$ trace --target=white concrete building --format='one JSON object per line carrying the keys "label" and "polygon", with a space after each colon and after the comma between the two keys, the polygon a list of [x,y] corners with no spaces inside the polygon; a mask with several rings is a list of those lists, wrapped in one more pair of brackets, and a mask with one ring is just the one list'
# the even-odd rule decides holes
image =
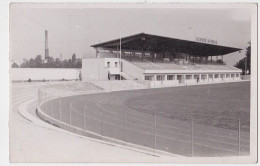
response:
{"label": "white concrete building", "polygon": [[[83,80],[119,80],[121,74],[121,79],[139,80],[140,81],[150,82],[150,86],[169,86],[183,84],[211,83],[218,82],[227,82],[240,80],[241,70],[223,63],[223,56],[226,54],[241,50],[241,49],[223,46],[214,45],[207,43],[203,43],[169,38],[141,33],[136,35],[125,37],[121,39],[121,60],[120,57],[120,40],[118,39],[94,45],[96,52],[95,58],[87,58],[82,60],[82,70]],[[216,56],[219,60],[214,62],[211,56]]]}

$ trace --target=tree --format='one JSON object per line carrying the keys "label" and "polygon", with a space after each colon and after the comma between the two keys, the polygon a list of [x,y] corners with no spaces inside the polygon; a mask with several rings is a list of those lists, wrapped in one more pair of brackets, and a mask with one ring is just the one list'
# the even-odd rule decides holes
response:
{"label": "tree", "polygon": [[42,56],[41,55],[37,55],[35,59],[36,67],[39,68],[43,66],[42,63],[43,63]]}
{"label": "tree", "polygon": [[68,61],[68,68],[72,68],[73,67],[72,62],[72,60],[70,58]]}
{"label": "tree", "polygon": [[[246,66],[246,70],[250,71],[249,72],[250,75],[251,73],[251,42],[248,42],[249,45],[246,49],[246,57],[243,58],[236,63],[235,66],[236,67],[242,70],[243,74],[245,74],[245,66]],[[246,61],[246,65],[245,64]]]}
{"label": "tree", "polygon": [[17,63],[13,62],[12,64],[12,68],[19,68],[19,65]]}
{"label": "tree", "polygon": [[71,67],[75,67],[76,65],[76,60],[77,62],[76,55],[77,54],[73,53],[71,63],[72,61],[72,63]]}
{"label": "tree", "polygon": [[32,57],[29,61],[29,67],[32,68],[36,68],[37,66],[36,62]]}
{"label": "tree", "polygon": [[28,59],[30,60],[24,59],[22,64],[19,66],[22,68],[81,68],[82,64],[82,60],[80,58],[78,59],[77,60],[75,52],[72,56],[72,58],[67,60],[68,59],[64,59],[62,62],[59,58],[54,59],[54,58],[50,56],[46,58],[48,59],[42,59],[42,56],[40,55],[38,55],[34,58]]}
{"label": "tree", "polygon": [[61,68],[62,66],[61,62],[59,58],[56,58],[55,61],[55,68]]}
{"label": "tree", "polygon": [[81,68],[82,66],[82,59],[77,59],[77,62],[75,67],[77,68]]}
{"label": "tree", "polygon": [[20,68],[25,68],[29,67],[28,60],[24,58],[23,61],[23,62],[20,66]]}
{"label": "tree", "polygon": [[242,70],[242,74],[245,74],[245,69],[244,71],[245,67],[245,58],[242,59],[238,61],[240,62],[235,63],[237,64],[234,66]]}
{"label": "tree", "polygon": [[249,76],[251,73],[251,42],[248,43],[249,45],[246,50],[246,58],[247,56],[246,61],[247,59],[246,63],[246,67],[248,71],[249,69]]}

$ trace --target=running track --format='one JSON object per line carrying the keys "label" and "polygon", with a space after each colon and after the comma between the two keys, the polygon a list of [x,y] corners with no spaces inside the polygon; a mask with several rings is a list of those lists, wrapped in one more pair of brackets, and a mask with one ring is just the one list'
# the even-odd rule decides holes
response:
{"label": "running track", "polygon": [[[73,96],[52,100],[43,105],[41,108],[54,117],[64,122],[83,129],[92,131],[105,136],[140,145],[186,156],[234,156],[238,155],[238,141],[237,120],[241,118],[240,147],[240,155],[248,155],[250,150],[249,137],[249,88],[249,82],[241,82],[239,83],[234,83],[180,87],[156,89],[125,91],[86,95]],[[191,125],[190,114],[194,114],[193,125]],[[193,133],[190,132],[193,127]],[[157,115],[155,119],[155,112]],[[217,117],[220,119],[213,119]]]}

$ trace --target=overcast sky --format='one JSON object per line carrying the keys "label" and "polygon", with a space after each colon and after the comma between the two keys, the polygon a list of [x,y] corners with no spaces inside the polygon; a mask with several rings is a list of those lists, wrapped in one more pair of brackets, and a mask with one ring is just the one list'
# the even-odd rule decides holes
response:
{"label": "overcast sky", "polygon": [[[90,7],[87,5],[55,5],[47,7],[44,5],[12,4],[10,10],[10,43],[11,59],[20,64],[24,58],[28,59],[40,54],[44,57],[44,31],[48,29],[49,37],[49,55],[58,59],[62,53],[63,59],[70,58],[74,52],[79,57],[86,56],[92,56],[95,54],[94,50],[90,45],[120,37],[120,30],[122,36],[132,35],[141,32],[194,41],[196,37],[202,37],[210,39],[217,40],[219,45],[241,48],[245,50],[250,40],[251,31],[250,8],[243,6],[234,7],[234,4],[229,6],[221,7],[216,5],[209,7],[196,5],[200,8],[191,8],[193,5],[181,8],[175,5],[166,5],[167,8],[156,7],[154,4],[151,9],[148,5],[129,8],[105,8],[101,7],[97,8]],[[246,54],[243,50],[240,54],[238,52],[224,56],[224,60],[233,65]]]}

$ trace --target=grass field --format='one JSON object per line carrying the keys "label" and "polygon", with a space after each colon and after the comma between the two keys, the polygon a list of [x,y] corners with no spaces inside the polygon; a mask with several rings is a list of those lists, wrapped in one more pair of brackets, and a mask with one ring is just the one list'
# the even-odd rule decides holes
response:
{"label": "grass field", "polygon": [[[186,156],[231,156],[238,155],[238,151],[240,150],[240,155],[249,155],[250,111],[250,82],[240,82],[238,83],[231,83],[207,85],[166,88],[112,92],[96,94],[67,97],[50,101],[43,105],[42,109],[57,119],[69,124],[109,137],[169,152]],[[240,118],[240,149],[238,143],[238,121]]]}

